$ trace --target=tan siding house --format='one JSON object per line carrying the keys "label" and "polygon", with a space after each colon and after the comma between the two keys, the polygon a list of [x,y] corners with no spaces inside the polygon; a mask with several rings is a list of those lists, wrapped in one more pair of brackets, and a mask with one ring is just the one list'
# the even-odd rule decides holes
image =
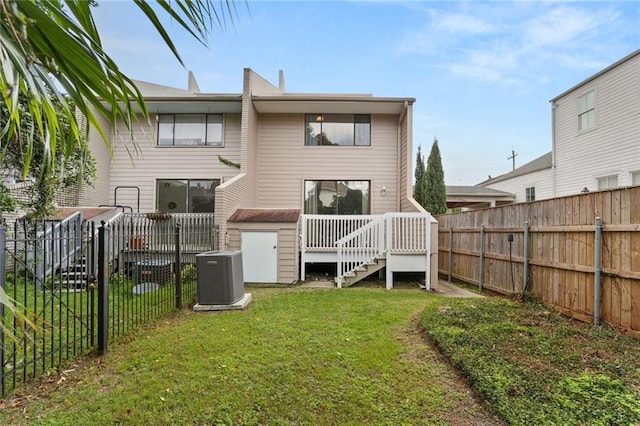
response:
{"label": "tan siding house", "polygon": [[[362,216],[360,225],[384,223],[382,214],[416,212],[423,217],[399,217],[396,221],[413,220],[422,235],[402,238],[412,241],[413,247],[397,247],[396,270],[427,270],[436,279],[437,239],[420,255],[416,248],[426,229],[437,225],[411,197],[412,98],[383,98],[358,94],[291,94],[286,92],[282,72],[276,87],[250,69],[245,69],[242,94],[202,94],[191,74],[187,91],[142,82],[138,85],[145,97],[151,120],[136,126],[131,134],[123,125],[111,130],[112,158],[105,149],[100,150],[94,134],[91,143],[99,157],[99,197],[84,192],[82,200],[99,200],[100,204],[125,205],[141,212],[189,212],[210,196],[221,250],[255,249],[254,244],[262,244],[257,257],[244,260],[246,272],[259,281],[289,283],[299,280],[301,273],[300,252],[306,247],[301,237],[310,226],[302,220],[309,215],[323,214],[315,219]],[[339,234],[322,237],[323,242],[333,242],[356,228],[340,226],[332,228]],[[337,250],[333,245],[326,247],[322,258],[336,262]],[[239,169],[222,162],[220,158],[240,165]],[[429,226],[417,222],[426,218]]]}

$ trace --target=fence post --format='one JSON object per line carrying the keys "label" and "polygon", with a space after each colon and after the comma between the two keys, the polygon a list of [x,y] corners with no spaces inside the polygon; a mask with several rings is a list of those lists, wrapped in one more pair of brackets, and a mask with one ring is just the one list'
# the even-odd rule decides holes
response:
{"label": "fence post", "polygon": [[[6,291],[6,235],[7,225],[4,219],[1,219],[3,223],[0,223],[0,288],[4,291]],[[4,330],[1,326],[0,329],[0,396],[4,396],[6,391],[5,386],[5,353]],[[4,304],[0,303],[0,322],[4,323],[5,308]]]}
{"label": "fence post", "polygon": [[452,254],[453,234],[453,228],[451,225],[449,228],[449,241],[448,262],[448,282],[450,283],[452,280]]}
{"label": "fence post", "polygon": [[479,269],[480,269],[479,274],[479,290],[481,293],[483,289],[484,271],[484,247],[485,231],[485,227],[482,223],[480,231],[480,255],[479,264],[480,262]]}
{"label": "fence post", "polygon": [[88,251],[89,255],[89,280],[88,293],[89,299],[90,313],[90,347],[94,348],[95,342],[95,293],[97,276],[96,261],[96,243],[95,239],[96,235],[95,230],[95,222],[91,221],[89,227],[90,234]]}
{"label": "fence post", "polygon": [[182,272],[181,257],[181,227],[179,223],[176,223],[175,228],[175,281],[176,289],[175,287],[176,297],[176,309],[181,310],[183,302],[181,272]]}
{"label": "fence post", "polygon": [[98,353],[103,356],[106,352],[108,344],[109,301],[109,258],[108,254],[109,232],[108,227],[103,220],[98,230],[98,277],[97,281],[98,287],[98,325],[97,336],[98,340],[97,345]]}
{"label": "fence post", "polygon": [[528,280],[529,270],[529,222],[525,220],[524,235],[524,253],[523,276],[523,290],[522,292],[523,298],[526,292]]}
{"label": "fence post", "polygon": [[601,259],[602,233],[602,221],[600,217],[595,217],[595,240],[594,244],[595,256],[594,299],[594,325],[596,326],[600,325],[601,283],[602,262]]}

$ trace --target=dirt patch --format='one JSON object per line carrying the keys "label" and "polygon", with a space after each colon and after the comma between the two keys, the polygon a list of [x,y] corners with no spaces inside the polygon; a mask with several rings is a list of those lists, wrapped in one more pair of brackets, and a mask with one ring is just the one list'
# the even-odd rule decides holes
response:
{"label": "dirt patch", "polygon": [[436,379],[439,385],[444,391],[447,402],[447,409],[440,414],[446,419],[449,424],[458,426],[505,425],[506,423],[490,410],[483,401],[471,388],[464,377],[438,350],[430,341],[419,324],[419,315],[417,314],[411,319],[411,324],[398,330],[396,338],[406,348],[401,355],[401,359],[414,363],[427,363],[433,366],[432,377]]}

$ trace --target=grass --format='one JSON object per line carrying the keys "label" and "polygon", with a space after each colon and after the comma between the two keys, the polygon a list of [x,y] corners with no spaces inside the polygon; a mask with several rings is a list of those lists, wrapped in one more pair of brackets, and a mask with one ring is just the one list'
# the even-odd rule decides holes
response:
{"label": "grass", "polygon": [[[5,350],[1,355],[6,376],[4,384],[6,392],[14,388],[13,378],[17,387],[23,382],[55,370],[61,363],[92,350],[92,339],[90,325],[97,310],[98,294],[86,291],[76,292],[66,292],[63,287],[50,285],[42,290],[36,290],[33,282],[25,282],[24,278],[18,278],[15,285],[13,277],[6,287],[7,293],[18,302],[38,326],[37,330],[32,329],[25,331],[19,327],[14,327],[12,312],[7,312],[3,318],[7,331],[4,335],[0,334],[0,345],[4,344]],[[175,309],[175,285],[173,281],[152,292],[140,295],[134,295],[133,290],[136,281],[125,274],[115,274],[110,277],[109,294],[109,338],[118,337],[145,323],[162,316]],[[187,301],[195,297],[195,267],[187,264],[183,270],[183,296]],[[92,322],[97,323],[96,316]]]}
{"label": "grass", "polygon": [[115,346],[104,358],[87,360],[82,366],[0,403],[0,424],[274,424],[472,424],[478,419],[496,420],[473,399],[452,370],[422,338],[411,320],[437,297],[417,290],[388,290],[360,288],[348,290],[252,289],[253,301],[246,311],[207,313],[184,312],[132,335],[125,343]]}
{"label": "grass", "polygon": [[625,425],[640,424],[640,341],[623,336],[612,330],[578,323],[551,312],[542,305],[535,303],[519,303],[499,298],[477,300],[442,300],[428,306],[421,319],[421,324],[447,357],[467,376],[471,384],[495,411],[511,424],[522,425],[566,424],[571,425]]}
{"label": "grass", "polygon": [[[552,425],[640,425],[640,342],[609,329],[582,324],[559,316],[538,303],[520,303],[498,298],[468,299],[446,299],[418,290],[396,289],[389,291],[369,287],[344,290],[251,289],[254,299],[246,311],[195,313],[186,310],[131,335],[102,358],[89,358],[61,373],[0,401],[0,424],[58,425],[65,424],[266,424],[273,425],[306,424],[323,425],[348,424],[430,424],[473,425],[477,424]],[[458,368],[493,412],[478,402],[451,364]]]}

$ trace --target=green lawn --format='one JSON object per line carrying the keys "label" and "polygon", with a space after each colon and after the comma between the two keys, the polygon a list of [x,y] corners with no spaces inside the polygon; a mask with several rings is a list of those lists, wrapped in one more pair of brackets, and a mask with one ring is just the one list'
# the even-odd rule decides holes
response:
{"label": "green lawn", "polygon": [[253,300],[246,311],[211,313],[183,312],[133,335],[122,344],[112,346],[106,358],[90,358],[38,387],[28,389],[1,402],[0,424],[316,424],[474,424],[477,419],[496,420],[474,400],[456,374],[422,338],[415,322],[418,314],[438,297],[416,290],[393,290],[362,288],[349,290],[251,289]]}
{"label": "green lawn", "polygon": [[[106,357],[89,357],[55,375],[0,401],[0,424],[69,425],[122,424],[174,425],[249,424],[376,425],[423,424],[476,425],[480,424],[549,425],[640,425],[640,342],[605,328],[596,328],[564,318],[536,303],[519,303],[500,298],[451,299],[412,289],[351,288],[342,290],[252,289],[253,303],[244,311],[209,313],[180,312],[139,331],[112,347]],[[479,403],[461,375],[450,366],[455,365],[486,404]]]}

